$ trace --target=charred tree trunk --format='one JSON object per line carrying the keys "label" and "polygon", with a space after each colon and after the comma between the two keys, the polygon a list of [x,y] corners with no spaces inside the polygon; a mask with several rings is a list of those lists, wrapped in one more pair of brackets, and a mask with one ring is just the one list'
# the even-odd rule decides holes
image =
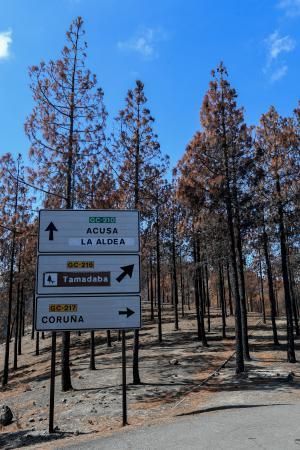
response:
{"label": "charred tree trunk", "polygon": [[223,290],[224,304],[225,316],[225,320],[228,316],[227,305],[227,298],[225,284],[224,270],[223,265],[221,265],[222,279]]}
{"label": "charred tree trunk", "polygon": [[243,255],[241,233],[240,229],[241,227],[240,222],[239,213],[237,213],[237,246],[239,273],[241,292],[240,299],[241,297],[241,309],[242,321],[243,343],[243,347],[244,359],[247,361],[251,361],[249,349],[248,334],[247,306],[246,301],[246,292],[245,285],[244,268]]}
{"label": "charred tree trunk", "polygon": [[185,313],[184,309],[185,301],[185,290],[183,272],[182,257],[180,253],[180,281],[181,299],[181,317],[184,318]]}
{"label": "charred tree trunk", "polygon": [[[157,272],[157,268],[156,266],[156,270],[154,274],[154,305],[157,309],[157,275],[156,277]],[[157,252],[157,249],[156,250]]]}
{"label": "charred tree trunk", "polygon": [[[25,308],[26,304],[26,298],[24,292],[24,287],[22,287],[22,337],[26,336],[25,335],[25,324],[26,312]],[[21,342],[20,344],[20,355],[21,353]]]}
{"label": "charred tree trunk", "polygon": [[142,383],[141,382],[139,372],[139,330],[134,330],[134,339],[133,350],[134,348],[133,355],[133,384],[137,385]]}
{"label": "charred tree trunk", "polygon": [[236,346],[236,373],[238,374],[245,371],[244,363],[243,342],[242,320],[241,313],[241,304],[239,282],[238,270],[237,263],[237,257],[236,242],[234,221],[229,179],[228,166],[228,158],[226,145],[225,144],[224,154],[225,152],[226,170],[226,204],[227,220],[230,242],[230,255],[234,288],[235,304],[235,324]]}
{"label": "charred tree trunk", "polygon": [[[79,29],[77,32],[74,44],[75,54],[73,65],[71,87],[70,105],[69,126],[69,132],[67,159],[66,195],[66,209],[73,209],[73,192],[74,162],[74,122],[75,106],[74,102],[75,94],[75,78],[77,63],[77,52],[79,36]],[[62,334],[61,365],[62,367],[61,377],[62,391],[66,392],[72,389],[70,365],[70,332],[65,330]]]}
{"label": "charred tree trunk", "polygon": [[17,288],[17,301],[16,306],[15,323],[15,327],[14,346],[14,360],[13,369],[15,370],[18,368],[17,359],[18,354],[17,349],[18,344],[19,324],[20,316],[19,318],[20,306],[20,283],[18,283]]}
{"label": "charred tree trunk", "polygon": [[197,266],[198,262],[197,256],[196,243],[194,239],[194,263],[195,267],[194,276],[194,283],[195,303],[196,315],[197,325],[197,329],[198,339],[201,340],[202,336],[201,331],[200,310],[200,295],[199,291],[198,274]]}
{"label": "charred tree trunk", "polygon": [[153,322],[154,318],[154,300],[153,283],[153,268],[152,255],[150,255],[150,307],[151,309],[150,318]]}
{"label": "charred tree trunk", "polygon": [[107,330],[107,347],[112,347],[111,335],[111,331],[109,330]]}
{"label": "charred tree trunk", "polygon": [[35,351],[35,355],[38,356],[39,354],[39,333],[37,330],[36,335],[36,342]]}
{"label": "charred tree trunk", "polygon": [[297,305],[296,295],[294,287],[294,280],[290,267],[289,268],[289,278],[291,294],[292,303],[293,309],[293,313],[295,324],[295,328],[296,336],[298,336],[300,335],[299,326],[299,313]]}
{"label": "charred tree trunk", "polygon": [[172,222],[172,276],[173,282],[174,302],[175,324],[175,330],[178,331],[179,329],[178,306],[178,285],[177,280],[176,259],[176,247],[175,226],[175,217],[173,213]]}
{"label": "charred tree trunk", "polygon": [[89,369],[92,370],[96,370],[95,361],[95,333],[93,329],[90,334],[90,358]]}
{"label": "charred tree trunk", "polygon": [[276,316],[279,317],[280,315],[279,307],[278,294],[277,280],[275,278],[275,289],[274,287],[275,292],[275,296],[276,310]]}
{"label": "charred tree trunk", "polygon": [[232,297],[232,293],[230,277],[230,270],[229,263],[227,260],[227,265],[226,269],[227,275],[228,295],[229,309],[231,317],[232,315],[233,317],[233,310]]}
{"label": "charred tree trunk", "polygon": [[223,285],[223,281],[222,268],[220,263],[219,265],[219,293],[221,306],[222,314],[222,337],[225,338],[226,338],[226,321],[225,304],[224,289]]}
{"label": "charred tree trunk", "polygon": [[202,265],[201,272],[202,289],[203,303],[203,313],[204,319],[206,314],[207,300],[206,289],[205,276],[205,272],[203,267]]}
{"label": "charred tree trunk", "polygon": [[162,326],[161,305],[161,297],[160,276],[160,237],[159,216],[159,207],[157,204],[156,209],[156,256],[157,260],[156,269],[157,269],[156,274],[156,283],[157,301],[158,323],[158,340],[160,344],[162,341]]}
{"label": "charred tree trunk", "polygon": [[8,308],[6,328],[6,336],[5,347],[4,364],[2,382],[2,386],[6,386],[8,382],[9,361],[10,345],[10,332],[12,312],[13,293],[14,271],[15,258],[16,230],[16,216],[18,208],[19,181],[19,159],[18,162],[16,188],[15,192],[14,215],[15,213],[12,235],[11,249],[10,258],[9,283],[8,302]]}
{"label": "charred tree trunk", "polygon": [[299,326],[298,314],[297,310],[295,297],[294,297],[292,289],[291,290],[291,296],[292,302],[293,314],[295,326],[295,330],[296,336],[298,336],[300,335]]}
{"label": "charred tree trunk", "polygon": [[[148,269],[147,267],[146,274],[146,279],[147,295],[147,302],[150,306],[150,278]],[[150,318],[151,320],[151,317]]]}
{"label": "charred tree trunk", "polygon": [[263,317],[263,323],[266,324],[266,319],[265,304],[264,291],[263,280],[262,267],[260,251],[259,249],[259,263],[260,279],[261,297],[261,302]]}
{"label": "charred tree trunk", "polygon": [[63,332],[62,335],[62,376],[61,380],[62,384],[62,391],[64,392],[68,391],[72,389],[71,377],[70,368],[70,332]]}
{"label": "charred tree trunk", "polygon": [[280,237],[281,259],[282,273],[284,290],[285,302],[286,313],[287,327],[287,356],[288,362],[293,363],[297,362],[296,361],[294,340],[293,327],[293,323],[292,308],[290,291],[288,271],[287,253],[286,244],[286,237],[284,221],[283,212],[283,206],[281,200],[281,188],[280,183],[279,176],[277,173],[276,182],[276,189],[278,196],[278,207],[279,223]]}
{"label": "charred tree trunk", "polygon": [[189,271],[187,274],[187,282],[186,297],[188,309],[190,312],[191,308],[191,304],[189,303],[191,303],[190,299],[191,295],[190,288],[191,290],[191,279]]}
{"label": "charred tree trunk", "polygon": [[35,330],[35,289],[33,289],[32,294],[32,315],[31,332],[31,340],[34,340]]}
{"label": "charred tree trunk", "polygon": [[276,321],[276,308],[275,297],[274,293],[273,280],[271,264],[269,254],[268,238],[265,226],[265,222],[263,220],[263,246],[266,265],[267,271],[268,282],[269,298],[271,309],[271,316],[273,336],[273,340],[275,345],[279,345],[277,330]]}
{"label": "charred tree trunk", "polygon": [[220,304],[219,291],[217,284],[215,287],[216,289],[217,306],[218,310],[220,308]]}
{"label": "charred tree trunk", "polygon": [[200,298],[200,303],[199,307],[200,317],[201,337],[203,347],[207,347],[208,345],[205,331],[204,316],[204,298],[202,289],[203,285],[202,280],[200,262],[200,247],[199,240],[197,240],[196,242],[197,262],[198,260],[197,274],[198,290]]}
{"label": "charred tree trunk", "polygon": [[22,353],[22,336],[24,336],[24,310],[25,312],[24,303],[24,288],[23,284],[22,284],[20,292],[20,304],[19,308],[20,308],[19,318],[19,322],[18,341],[18,355],[21,355]]}
{"label": "charred tree trunk", "polygon": [[[136,143],[134,151],[134,156],[135,160],[134,167],[134,205],[135,209],[139,209],[140,195],[139,189],[140,183],[140,133],[139,124],[136,131]],[[134,330],[133,355],[133,384],[137,385],[141,384],[140,376],[139,371],[139,329]],[[140,105],[138,102],[137,107],[137,114],[138,124],[140,120]]]}
{"label": "charred tree trunk", "polygon": [[207,309],[208,330],[209,333],[211,330],[211,325],[210,308],[210,302],[209,287],[209,283],[208,268],[206,263],[205,266],[205,273],[206,291]]}

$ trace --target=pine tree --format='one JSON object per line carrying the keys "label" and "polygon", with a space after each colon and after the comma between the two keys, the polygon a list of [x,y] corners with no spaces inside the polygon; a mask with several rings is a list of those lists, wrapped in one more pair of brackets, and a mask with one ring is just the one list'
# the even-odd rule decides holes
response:
{"label": "pine tree", "polygon": [[[227,224],[226,239],[229,243],[231,270],[233,280],[232,287],[235,299],[237,365],[236,369],[237,373],[244,371],[244,358],[249,358],[246,302],[244,272],[244,262],[242,238],[242,222],[241,211],[246,209],[248,195],[247,176],[252,164],[252,150],[251,131],[245,124],[242,109],[237,107],[236,100],[237,96],[236,91],[229,85],[226,68],[221,62],[216,71],[212,71],[212,80],[204,98],[200,114],[202,131],[197,133],[187,149],[186,156],[186,161],[182,161],[180,169],[184,176],[185,182],[181,189],[184,195],[194,207],[198,214],[201,209],[214,213],[214,217],[225,217]],[[211,224],[212,215],[205,216],[205,220]]]}
{"label": "pine tree", "polygon": [[[118,193],[121,207],[139,209],[142,221],[150,213],[151,205],[154,201],[153,192],[155,184],[165,171],[167,166],[168,160],[166,157],[162,157],[157,136],[153,131],[154,118],[151,116],[150,111],[147,107],[147,99],[144,92],[144,84],[138,80],[133,90],[129,90],[126,97],[126,105],[124,109],[120,111],[116,120],[118,132],[113,135],[112,143],[117,167],[119,188]],[[133,384],[139,384],[140,380],[138,359],[139,347],[139,331],[135,330],[133,350]]]}
{"label": "pine tree", "polygon": [[[14,286],[17,272],[20,280],[20,273],[17,262],[21,260],[22,247],[26,238],[26,228],[31,219],[31,203],[32,199],[27,195],[27,190],[26,186],[22,186],[20,179],[24,173],[24,167],[21,155],[19,154],[16,162],[11,154],[7,152],[0,160],[0,195],[1,199],[0,222],[0,226],[2,233],[2,239],[7,241],[8,245],[3,246],[4,254],[2,261],[1,273],[4,274],[2,282],[4,286],[7,286],[8,296],[7,308],[2,309],[7,311],[6,322],[6,338],[3,376],[2,383],[4,387],[8,381],[10,342],[11,326],[13,313],[15,309],[13,303]],[[15,324],[15,329],[17,329],[19,323],[17,320]],[[16,357],[14,365],[16,369]]]}
{"label": "pine tree", "polygon": [[[31,88],[35,105],[31,114],[25,124],[25,131],[31,142],[30,156],[37,166],[31,172],[31,181],[55,195],[47,195],[43,202],[46,207],[64,207],[70,209],[77,205],[82,205],[81,185],[82,179],[86,185],[85,171],[95,170],[93,168],[104,155],[104,133],[106,118],[106,113],[103,103],[103,92],[101,88],[97,88],[97,79],[85,66],[87,44],[84,39],[83,19],[79,17],[72,22],[66,35],[67,43],[63,49],[60,58],[49,63],[41,62],[39,66],[34,66],[30,68]],[[63,332],[62,359],[62,391],[72,389],[69,360],[70,332]]]}
{"label": "pine tree", "polygon": [[296,363],[293,329],[293,322],[292,301],[289,272],[288,263],[288,244],[286,224],[287,224],[288,212],[295,209],[295,187],[299,173],[299,162],[296,135],[292,119],[284,118],[280,117],[275,108],[271,107],[267,113],[262,115],[260,121],[260,125],[257,129],[257,152],[256,156],[260,169],[260,177],[263,181],[262,186],[262,195],[269,200],[265,205],[267,208],[269,222],[273,222],[275,226],[275,230],[278,234],[281,256],[281,269],[284,289],[285,305],[287,321],[287,358],[289,362]]}
{"label": "pine tree", "polygon": [[71,25],[67,34],[67,45],[63,48],[60,59],[47,63],[41,62],[39,66],[30,67],[31,88],[35,105],[31,114],[25,124],[25,130],[31,142],[30,157],[39,167],[31,171],[32,179],[39,187],[47,187],[48,191],[58,195],[47,198],[45,202],[47,206],[73,207],[77,200],[77,193],[80,189],[81,180],[87,168],[98,164],[99,159],[104,156],[102,151],[105,137],[104,133],[106,118],[106,113],[103,103],[103,90],[97,87],[97,79],[85,66],[87,44],[84,40],[83,20],[79,16]]}

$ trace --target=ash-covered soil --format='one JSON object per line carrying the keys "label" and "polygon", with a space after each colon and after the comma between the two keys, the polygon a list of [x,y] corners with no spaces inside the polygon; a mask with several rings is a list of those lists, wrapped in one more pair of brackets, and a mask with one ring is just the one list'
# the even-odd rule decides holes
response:
{"label": "ash-covered soil", "polygon": [[[127,332],[128,423],[131,427],[171,420],[177,415],[189,413],[211,405],[218,392],[240,389],[251,389],[251,385],[271,386],[269,390],[290,386],[294,389],[299,385],[300,364],[286,364],[286,350],[284,344],[277,348],[272,345],[270,323],[264,326],[257,315],[249,315],[251,355],[253,360],[247,364],[248,375],[235,377],[234,356],[221,371],[217,369],[234,353],[234,318],[228,317],[228,338],[221,339],[221,318],[216,310],[212,322],[211,331],[208,335],[209,347],[203,348],[197,337],[195,314],[191,311],[180,319],[180,331],[174,331],[172,308],[168,306],[164,309],[163,342],[159,345],[157,337],[157,324],[145,319],[140,335],[140,367],[141,385],[132,385],[132,332]],[[89,370],[89,332],[78,336],[76,332],[71,334],[71,367],[73,390],[61,393],[60,384],[60,336],[58,340],[57,369],[54,419],[57,433],[48,435],[50,358],[51,354],[51,335],[45,332],[45,339],[40,339],[40,356],[35,356],[35,342],[28,333],[23,340],[22,355],[18,357],[18,370],[10,371],[8,387],[0,391],[0,404],[6,404],[13,410],[14,422],[0,431],[0,448],[58,448],[74,440],[87,439],[101,434],[106,435],[122,429],[121,343],[116,332],[112,332],[112,347],[107,347],[106,332],[95,332],[96,352],[96,370]],[[284,320],[279,320],[281,342],[285,341]],[[11,344],[11,362],[14,349]],[[0,355],[4,355],[3,344]],[[204,382],[213,374],[209,381]]]}

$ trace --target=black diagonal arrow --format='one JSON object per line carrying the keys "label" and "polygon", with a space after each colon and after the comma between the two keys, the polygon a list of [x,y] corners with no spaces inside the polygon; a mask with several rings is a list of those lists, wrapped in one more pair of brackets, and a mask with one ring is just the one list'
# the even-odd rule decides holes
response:
{"label": "black diagonal arrow", "polygon": [[57,231],[58,231],[53,222],[51,221],[45,230],[45,231],[49,231],[49,240],[54,240],[54,233],[52,232]]}
{"label": "black diagonal arrow", "polygon": [[130,309],[127,307],[125,311],[119,311],[119,315],[126,315],[127,317],[127,318],[134,314],[135,312]]}
{"label": "black diagonal arrow", "polygon": [[116,279],[119,283],[128,275],[131,279],[132,277],[134,266],[134,264],[130,265],[129,265],[121,267],[119,268],[123,271],[122,272]]}

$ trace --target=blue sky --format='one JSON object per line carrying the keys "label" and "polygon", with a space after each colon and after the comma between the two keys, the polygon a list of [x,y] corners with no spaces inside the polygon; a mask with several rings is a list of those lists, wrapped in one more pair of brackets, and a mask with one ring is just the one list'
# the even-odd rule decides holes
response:
{"label": "blue sky", "polygon": [[199,127],[199,109],[210,79],[210,72],[222,59],[228,69],[231,82],[239,94],[239,104],[245,107],[248,124],[256,124],[260,116],[272,104],[284,115],[289,115],[299,102],[300,25],[300,0],[72,0],[0,0],[0,121],[1,125],[0,142],[0,154],[7,152],[27,154],[29,145],[23,130],[23,124],[33,105],[29,86],[28,67],[43,60],[56,59],[65,42],[65,33],[72,19],[80,15],[84,18],[88,48],[87,66],[97,74],[99,84],[104,89],[106,106],[111,120],[123,106],[126,93],[138,77],[145,83],[145,90],[151,111],[156,120],[155,129],[159,135],[162,151],[169,154],[173,166],[182,155],[189,140]]}

